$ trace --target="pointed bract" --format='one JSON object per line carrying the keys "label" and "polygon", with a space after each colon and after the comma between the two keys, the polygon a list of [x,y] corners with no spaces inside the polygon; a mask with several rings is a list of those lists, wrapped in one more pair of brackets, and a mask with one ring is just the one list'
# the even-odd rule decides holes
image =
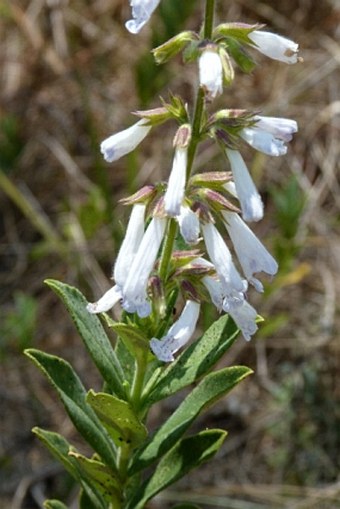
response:
{"label": "pointed bract", "polygon": [[226,149],[226,154],[230,162],[234,180],[237,196],[240,202],[243,219],[246,221],[259,221],[263,216],[263,203],[241,155],[237,150]]}
{"label": "pointed bract", "polygon": [[170,362],[174,360],[174,354],[188,342],[194,333],[199,316],[200,308],[200,304],[192,300],[188,300],[178,320],[171,326],[166,335],[160,340],[156,338],[151,338],[150,345],[151,349],[158,359],[164,362]]}
{"label": "pointed bract", "polygon": [[128,31],[134,34],[137,34],[149,20],[152,14],[160,2],[160,0],[130,0],[130,4],[132,9],[132,13],[133,19],[127,21],[125,25]]}
{"label": "pointed bract", "polygon": [[103,141],[100,148],[105,160],[108,162],[113,162],[134,150],[142,140],[146,137],[152,127],[146,124],[146,119],[142,119],[128,128],[111,136]]}

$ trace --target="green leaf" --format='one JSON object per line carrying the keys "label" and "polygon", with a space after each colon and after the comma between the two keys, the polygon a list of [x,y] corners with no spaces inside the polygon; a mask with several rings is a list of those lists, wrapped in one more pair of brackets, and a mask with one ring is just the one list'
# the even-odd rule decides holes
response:
{"label": "green leaf", "polygon": [[52,500],[46,500],[43,505],[45,509],[68,509],[67,506],[58,500],[54,499],[50,499]]}
{"label": "green leaf", "polygon": [[29,349],[24,352],[39,368],[47,377],[58,392],[66,410],[76,428],[85,439],[110,467],[114,470],[116,469],[113,446],[105,430],[101,425],[95,413],[92,409],[86,402],[86,392],[79,378],[69,363],[58,357],[44,353],[34,349]]}
{"label": "green leaf", "polygon": [[114,331],[124,343],[126,347],[132,356],[135,357],[135,356],[144,357],[145,353],[150,351],[149,342],[142,332],[139,328],[132,324],[128,324],[121,322],[116,322],[111,319],[108,315],[104,315],[105,320],[108,326],[114,330]]}
{"label": "green leaf", "polygon": [[148,500],[149,500],[162,490],[182,477],[190,471],[213,456],[221,446],[227,434],[224,430],[217,430],[212,430],[204,431],[196,435],[188,437],[183,439],[161,459],[154,474],[146,481],[128,503],[126,509],[142,509]]}
{"label": "green leaf", "polygon": [[158,458],[163,455],[174,445],[200,413],[228,392],[244,378],[253,372],[250,369],[242,366],[238,367],[236,366],[223,369],[219,371],[208,374],[192,392],[188,395],[177,409],[161,427],[156,432],[144,446],[136,453],[128,473],[132,475],[148,466]]}
{"label": "green leaf", "polygon": [[123,372],[113,348],[98,317],[94,314],[90,314],[86,309],[87,301],[83,295],[75,288],[60,282],[50,279],[45,281],[48,286],[61,298],[69,312],[76,326],[93,361],[111,390],[120,397],[125,397],[123,385],[124,376]]}
{"label": "green leaf", "polygon": [[[99,493],[92,489],[82,477],[73,458],[68,455],[72,447],[66,439],[57,433],[48,431],[36,427],[32,430],[56,459],[61,462],[66,470],[83,488],[86,492],[88,498],[92,500],[95,508],[103,507],[103,502]],[[47,502],[51,503],[55,501],[48,501]],[[54,506],[45,506],[49,508]]]}
{"label": "green leaf", "polygon": [[[83,489],[80,491],[79,500],[79,509],[98,509],[98,505],[94,502],[87,492]],[[109,508],[106,504],[105,509]]]}
{"label": "green leaf", "polygon": [[109,394],[101,393],[94,393],[91,389],[87,397],[87,401],[91,406],[117,446],[121,447],[123,442],[134,448],[146,439],[147,431],[144,425],[140,421],[128,403]]}
{"label": "green leaf", "polygon": [[156,384],[152,390],[146,397],[144,403],[145,407],[149,407],[154,403],[173,394],[196,381],[211,369],[231,346],[234,342],[239,332],[236,325],[228,315],[224,315],[211,326],[202,337],[193,343],[177,357],[175,361],[168,366],[160,376]]}
{"label": "green leaf", "polygon": [[57,433],[44,430],[38,427],[34,427],[32,431],[47,448],[56,459],[62,463],[64,467],[70,475],[78,481],[79,481],[79,475],[76,468],[72,461],[68,455],[71,446],[67,440],[64,437]]}
{"label": "green leaf", "polygon": [[89,482],[103,497],[106,502],[118,503],[120,496],[120,485],[118,479],[110,469],[103,463],[95,459],[90,459],[73,450],[69,452],[70,457],[74,458],[81,474],[81,476],[86,478]]}

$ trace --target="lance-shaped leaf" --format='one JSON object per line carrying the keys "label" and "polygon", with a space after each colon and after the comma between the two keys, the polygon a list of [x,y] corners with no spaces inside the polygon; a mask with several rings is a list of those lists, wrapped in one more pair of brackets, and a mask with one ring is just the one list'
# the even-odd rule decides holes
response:
{"label": "lance-shaped leaf", "polygon": [[38,427],[34,427],[32,431],[47,448],[56,459],[61,462],[64,467],[69,474],[74,478],[79,481],[79,475],[77,470],[72,460],[68,455],[71,446],[67,440],[61,435],[55,432],[44,430]]}
{"label": "lance-shaped leaf", "polygon": [[43,505],[44,508],[47,509],[68,509],[67,506],[60,501],[55,499],[50,499],[52,500],[46,500]]}
{"label": "lance-shaped leaf", "polygon": [[228,315],[224,315],[220,319],[213,323],[203,336],[194,342],[179,355],[174,362],[169,365],[160,376],[157,383],[145,399],[144,406],[149,407],[155,402],[168,397],[199,379],[213,367],[223,355],[233,344],[237,336],[239,331],[233,320],[228,317]]}
{"label": "lance-shaped leaf", "polygon": [[70,418],[78,431],[108,465],[114,470],[116,469],[113,445],[106,431],[102,426],[94,411],[86,402],[86,391],[79,378],[69,363],[62,359],[52,355],[44,353],[34,349],[29,349],[24,352],[39,368],[47,377],[56,389]]}
{"label": "lance-shaped leaf", "polygon": [[73,450],[71,450],[68,455],[74,459],[81,476],[87,479],[92,487],[99,492],[106,502],[112,503],[112,508],[119,507],[119,501],[121,496],[120,491],[120,485],[117,478],[109,468],[103,463],[95,459],[91,459],[84,456]]}
{"label": "lance-shaped leaf", "polygon": [[147,430],[137,417],[128,403],[109,394],[103,393],[94,393],[91,389],[87,397],[87,401],[91,406],[106,429],[118,447],[122,446],[124,443],[134,447],[144,441],[147,435]]}
{"label": "lance-shaped leaf", "polygon": [[[81,489],[79,495],[79,509],[98,509],[97,505],[95,504],[84,489]],[[105,509],[107,509],[107,504],[106,507]]]}
{"label": "lance-shaped leaf", "polygon": [[[103,506],[104,502],[101,497],[100,493],[90,487],[82,476],[77,467],[74,459],[69,456],[69,452],[72,447],[66,439],[57,433],[48,431],[35,427],[32,431],[41,441],[56,459],[62,463],[65,469],[83,488],[83,489],[87,494],[87,498],[92,501],[96,509],[102,508],[105,509]],[[46,509],[61,509],[64,507],[61,502],[54,500],[47,500],[45,504]]]}
{"label": "lance-shaped leaf", "polygon": [[227,434],[224,430],[212,429],[183,439],[161,459],[154,474],[141,487],[128,503],[126,509],[142,509],[148,500],[185,475],[191,470],[212,457],[220,448]]}
{"label": "lance-shaped leaf", "polygon": [[86,309],[87,301],[83,295],[75,288],[60,282],[53,280],[45,280],[46,284],[61,298],[69,312],[80,334],[89,353],[98,369],[111,390],[120,397],[125,397],[122,383],[124,378],[123,372],[115,353],[102,325],[98,317],[94,314],[90,314]]}
{"label": "lance-shaped leaf", "polygon": [[177,409],[161,427],[156,432],[145,445],[136,454],[128,471],[131,475],[147,467],[158,458],[163,455],[174,445],[200,413],[226,394],[237,384],[244,378],[252,372],[249,368],[241,366],[236,366],[223,369],[217,372],[213,372],[207,375],[193,391],[188,395]]}

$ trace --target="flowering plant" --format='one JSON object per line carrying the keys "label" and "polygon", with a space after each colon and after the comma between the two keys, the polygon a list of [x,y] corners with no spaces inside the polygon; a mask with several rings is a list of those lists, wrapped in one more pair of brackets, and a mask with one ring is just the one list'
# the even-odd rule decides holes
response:
{"label": "flowering plant", "polygon": [[[86,390],[70,364],[60,358],[32,349],[25,352],[46,375],[55,387],[74,425],[94,451],[91,457],[83,455],[57,433],[35,428],[36,434],[81,486],[79,507],[94,509],[141,509],[158,493],[215,454],[223,443],[227,433],[220,429],[205,430],[194,435],[184,436],[185,432],[200,413],[225,395],[252,371],[245,366],[237,366],[212,370],[240,334],[248,341],[256,333],[259,317],[246,297],[249,284],[261,293],[264,287],[256,275],[261,272],[275,276],[278,264],[246,223],[263,218],[263,203],[241,154],[244,142],[257,150],[273,156],[282,156],[298,127],[294,120],[262,116],[258,113],[240,109],[223,109],[212,113],[210,109],[215,98],[223,92],[223,87],[233,83],[235,63],[246,73],[254,66],[253,60],[243,49],[248,46],[271,58],[290,64],[298,62],[297,45],[288,39],[263,30],[263,26],[238,23],[225,23],[214,27],[215,0],[205,0],[205,14],[202,32],[184,31],[153,50],[156,61],[161,64],[182,51],[185,61],[197,60],[199,81],[195,106],[192,112],[179,96],[172,96],[155,109],[135,112],[139,119],[135,124],[103,141],[100,148],[106,161],[112,163],[135,149],[157,125],[168,121],[176,125],[173,160],[167,183],[152,183],[122,201],[132,209],[125,236],[114,264],[112,288],[95,302],[90,304],[77,289],[53,280],[46,281],[64,302],[94,363],[103,377],[103,390],[98,393]],[[227,171],[194,173],[195,156],[198,145],[209,137],[217,143],[230,167]],[[147,418],[152,405],[193,384],[197,384],[171,416],[154,433],[148,433]],[[125,26],[134,34],[140,31],[161,0],[130,0],[133,18]],[[200,338],[193,340],[200,314],[201,302],[211,301],[222,315]],[[115,322],[107,313],[113,306],[121,306],[121,319]],[[44,505],[51,509],[66,508],[60,501],[50,500]],[[101,321],[117,336],[113,346]],[[236,253],[236,262],[229,247]]]}

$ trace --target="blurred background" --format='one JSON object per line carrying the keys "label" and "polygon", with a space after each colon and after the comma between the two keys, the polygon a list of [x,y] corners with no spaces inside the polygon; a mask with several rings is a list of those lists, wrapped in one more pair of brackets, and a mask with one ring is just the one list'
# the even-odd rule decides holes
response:
{"label": "blurred background", "polygon": [[[149,50],[183,29],[200,29],[203,0],[163,0],[149,23],[137,38],[123,28],[130,15],[129,0],[0,0],[0,411],[0,507],[12,509],[41,509],[44,497],[58,497],[76,509],[74,485],[29,431],[35,425],[62,433],[76,445],[79,440],[52,389],[21,352],[27,347],[40,348],[70,360],[88,387],[100,388],[100,381],[63,306],[42,281],[52,277],[78,287],[92,301],[110,286],[111,267],[130,211],[117,202],[144,184],[167,178],[171,167],[174,126],[165,125],[153,130],[138,150],[112,165],[105,164],[98,148],[101,140],[136,121],[130,111],[158,106],[160,96],[167,98],[170,91],[181,94],[191,107],[197,82],[196,64],[182,65],[180,56],[164,66],[156,67]],[[340,148],[340,6],[338,0],[273,0],[269,1],[227,0],[217,2],[217,21],[264,22],[269,29],[298,41],[304,62],[293,66],[282,65],[251,51],[259,66],[248,76],[236,70],[236,80],[213,107],[254,109],[270,115],[297,119],[300,129],[284,158],[269,158],[243,146],[243,154],[265,201],[266,217],[253,229],[280,262],[280,272],[260,297],[251,293],[250,300],[266,320],[250,345],[240,338],[226,357],[225,364],[247,364],[256,372],[199,421],[201,427],[219,426],[230,430],[224,449],[214,461],[155,500],[150,508],[166,507],[179,500],[199,501],[204,508],[254,509],[269,508],[340,508],[340,431],[339,334],[340,186],[338,177]],[[211,142],[202,147],[196,163],[196,171],[226,170],[226,163]],[[159,412],[171,411],[178,401],[171,400]],[[207,324],[212,311],[206,308],[202,328]]]}

